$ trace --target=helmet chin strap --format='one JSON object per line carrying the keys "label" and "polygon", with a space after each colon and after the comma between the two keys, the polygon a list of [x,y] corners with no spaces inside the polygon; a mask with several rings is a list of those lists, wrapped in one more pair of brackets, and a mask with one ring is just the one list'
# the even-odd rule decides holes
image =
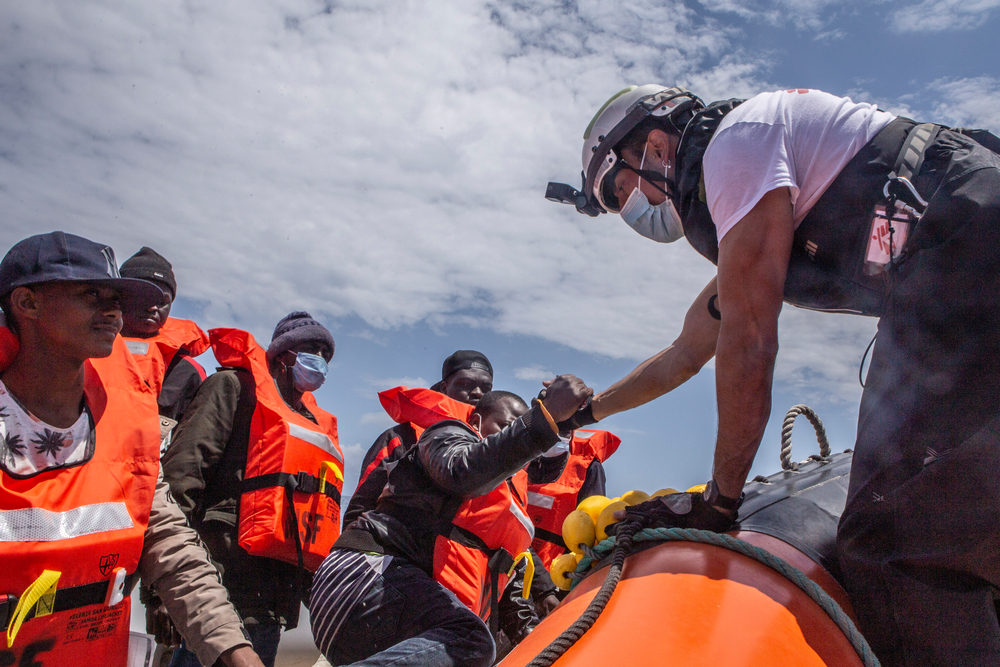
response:
{"label": "helmet chin strap", "polygon": [[[655,170],[643,169],[637,169],[628,164],[625,160],[620,158],[619,162],[623,167],[635,173],[641,178],[646,180],[655,188],[668,197],[672,198],[672,191],[675,190],[675,183],[673,179],[669,179],[663,174]],[[657,182],[666,184],[669,188],[671,193],[659,186]]]}

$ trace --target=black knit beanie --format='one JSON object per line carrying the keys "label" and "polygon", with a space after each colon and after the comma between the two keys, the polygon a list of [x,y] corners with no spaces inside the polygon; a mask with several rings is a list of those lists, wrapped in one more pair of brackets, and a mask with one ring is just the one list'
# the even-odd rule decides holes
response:
{"label": "black knit beanie", "polygon": [[303,311],[295,311],[282,318],[275,327],[266,355],[269,362],[282,353],[301,343],[309,341],[320,341],[326,343],[330,350],[330,356],[325,360],[329,362],[333,355],[335,343],[331,333],[308,313]]}
{"label": "black knit beanie", "polygon": [[135,278],[157,281],[169,286],[173,297],[176,297],[176,280],[170,263],[153,249],[144,246],[138,252],[123,263],[118,270],[122,277]]}

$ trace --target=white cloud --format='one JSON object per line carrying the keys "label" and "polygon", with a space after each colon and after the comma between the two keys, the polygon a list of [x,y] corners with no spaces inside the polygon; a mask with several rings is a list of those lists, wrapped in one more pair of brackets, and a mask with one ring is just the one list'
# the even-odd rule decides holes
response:
{"label": "white cloud", "polygon": [[540,381],[550,380],[555,377],[555,373],[549,371],[538,365],[532,365],[521,367],[514,369],[513,374],[518,379],[528,381]]}
{"label": "white cloud", "polygon": [[955,80],[941,80],[933,82],[928,88],[940,95],[934,107],[935,120],[948,123],[954,126],[960,126],[989,129],[996,133],[1000,133],[1000,80],[992,77],[977,77]]}
{"label": "white cloud", "polygon": [[395,422],[384,412],[372,412],[363,414],[358,421],[359,425],[376,425],[380,426],[384,429],[391,427]]}
{"label": "white cloud", "polygon": [[[838,12],[849,8],[853,3],[840,0],[750,0],[699,0],[700,4],[710,11],[736,14],[742,18],[777,26],[790,24],[800,29],[815,30],[822,30]],[[836,37],[835,31],[823,35],[824,38]]]}
{"label": "white cloud", "polygon": [[[266,339],[275,321],[292,309],[305,309],[325,321],[357,316],[376,331],[423,322],[442,329],[458,323],[509,334],[536,335],[577,350],[641,360],[675,339],[690,301],[715,271],[686,244],[655,245],[630,232],[618,217],[587,218],[541,197],[547,180],[577,181],[582,130],[604,99],[627,83],[676,82],[693,88],[706,99],[749,95],[766,88],[767,60],[738,48],[736,29],[677,0],[638,0],[627,7],[591,0],[568,4],[554,0],[471,2],[452,0],[411,5],[295,0],[241,5],[204,1],[167,5],[108,0],[88,3],[5,3],[0,10],[0,207],[6,215],[0,242],[5,248],[31,233],[60,228],[113,244],[122,260],[143,245],[151,245],[174,262],[181,297],[204,305],[203,326],[241,326]],[[803,367],[779,363],[778,379],[831,372],[830,364],[810,352],[832,335],[825,320],[813,337],[782,338],[782,355]],[[836,8],[828,1],[782,2],[769,6],[807,24]],[[427,386],[425,378],[364,379],[374,387]],[[991,107],[969,103],[962,113],[984,116]],[[739,7],[714,1],[718,12]]]}
{"label": "white cloud", "polygon": [[817,403],[849,404],[859,402],[862,390],[858,377],[858,370],[866,348],[876,332],[876,318],[844,315],[837,316],[800,309],[785,305],[779,321],[780,350],[776,362],[775,375],[786,385],[786,389],[801,397],[802,402]]}
{"label": "white cloud", "polygon": [[994,75],[964,78],[943,78],[928,82],[904,95],[893,99],[882,98],[867,91],[862,87],[844,93],[856,100],[863,100],[878,104],[882,108],[896,114],[931,122],[935,122],[957,127],[985,128],[1000,134],[1000,79]]}
{"label": "white cloud", "polygon": [[[582,350],[634,358],[660,347],[662,331],[674,328],[678,309],[711,269],[689,251],[658,248],[629,233],[616,217],[590,220],[540,197],[546,180],[577,174],[581,131],[604,98],[627,82],[703,80],[715,88],[753,71],[754,64],[728,58],[715,68],[700,65],[726,49],[725,29],[695,18],[681,2],[637,2],[625,13],[599,2],[530,4],[442,2],[405,7],[342,3],[333,8],[308,0],[240,6],[212,2],[160,7],[110,1],[85,4],[34,3],[4,6],[0,114],[4,147],[0,161],[0,201],[9,221],[0,236],[8,246],[30,233],[58,227],[114,244],[122,260],[142,245],[151,245],[174,262],[181,296],[205,304],[204,325],[239,325],[264,335],[289,308],[303,308],[324,319],[356,314],[373,327],[461,322],[547,337]],[[651,310],[648,297],[665,284],[677,286]],[[591,321],[587,328],[553,326],[555,322],[583,316]]]}
{"label": "white cloud", "polygon": [[890,15],[890,25],[895,31],[904,33],[913,32],[937,32],[953,30],[969,30],[982,25],[990,16],[992,12],[1000,7],[1000,0],[925,0],[917,4],[901,7]]}

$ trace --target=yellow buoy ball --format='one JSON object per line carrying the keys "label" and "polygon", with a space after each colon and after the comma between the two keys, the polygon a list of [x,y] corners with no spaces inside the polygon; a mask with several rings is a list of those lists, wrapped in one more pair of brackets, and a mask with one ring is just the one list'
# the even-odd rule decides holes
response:
{"label": "yellow buoy ball", "polygon": [[564,575],[568,572],[575,572],[577,567],[577,558],[574,553],[568,552],[557,557],[553,560],[550,566],[549,573],[554,584],[562,590],[570,591],[571,585],[571,580]]}
{"label": "yellow buoy ball", "polygon": [[678,493],[680,492],[676,489],[668,487],[659,490],[653,493],[651,497],[660,497],[672,494]]}
{"label": "yellow buoy ball", "polygon": [[685,492],[694,493],[699,493],[703,492],[706,488],[707,484],[700,484],[691,487]]}
{"label": "yellow buoy ball", "polygon": [[638,490],[631,490],[621,496],[621,501],[631,506],[644,502],[650,499],[650,496],[646,492]]}
{"label": "yellow buoy ball", "polygon": [[576,509],[587,513],[595,524],[601,512],[606,506],[612,502],[611,498],[601,495],[594,495],[588,497],[581,501]]}
{"label": "yellow buoy ball", "polygon": [[574,510],[565,519],[562,526],[562,538],[568,549],[576,553],[583,553],[582,543],[591,548],[595,542],[596,533],[595,524],[591,517],[587,512],[580,510]]}
{"label": "yellow buoy ball", "polygon": [[629,506],[624,502],[620,500],[611,503],[603,510],[596,525],[596,535],[598,542],[607,538],[606,528],[610,525],[617,522],[613,515],[616,511],[625,509]]}

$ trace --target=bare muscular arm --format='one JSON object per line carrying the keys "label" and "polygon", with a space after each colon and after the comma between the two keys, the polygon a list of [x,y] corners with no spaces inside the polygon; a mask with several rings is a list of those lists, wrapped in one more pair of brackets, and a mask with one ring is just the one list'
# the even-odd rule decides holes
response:
{"label": "bare muscular arm", "polygon": [[770,413],[773,370],[778,347],[778,322],[794,229],[791,204],[787,188],[779,188],[766,194],[750,212],[728,232],[720,244],[718,275],[719,299],[723,314],[716,351],[716,378],[719,415],[719,428],[714,461],[714,477],[721,493],[729,498],[739,496],[760,443]]}
{"label": "bare muscular arm", "polygon": [[614,414],[640,406],[665,394],[679,386],[695,375],[715,354],[720,322],[711,315],[708,307],[710,299],[718,294],[717,279],[713,278],[697,297],[686,315],[681,333],[670,346],[641,364],[624,378],[593,398],[592,405],[595,418],[603,419]]}

